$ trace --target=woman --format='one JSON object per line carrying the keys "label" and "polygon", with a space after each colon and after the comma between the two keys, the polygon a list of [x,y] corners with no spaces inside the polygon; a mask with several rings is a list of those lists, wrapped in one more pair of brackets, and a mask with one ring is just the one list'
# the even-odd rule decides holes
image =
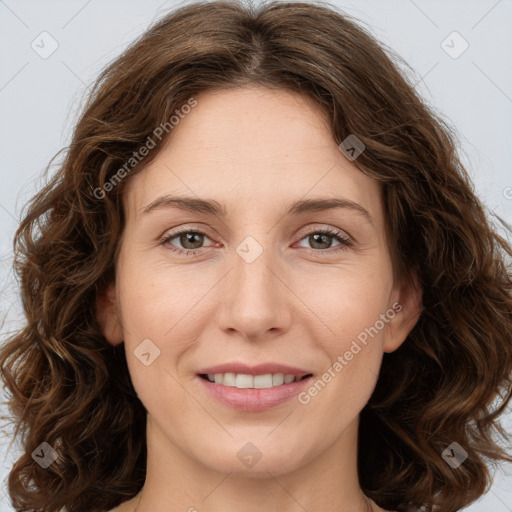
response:
{"label": "woman", "polygon": [[13,465],[8,488],[16,510],[129,512],[263,510],[353,511],[459,510],[482,496],[490,479],[488,461],[512,460],[493,435],[503,432],[498,419],[512,396],[512,281],[505,262],[512,249],[492,228],[456,153],[453,133],[421,100],[396,66],[396,57],[347,16],[327,4],[267,2],[256,7],[235,2],[194,2],[165,16],[101,74],[82,113],[64,163],[50,182],[33,200],[16,234],[17,263],[27,323],[1,350],[0,363],[17,429],[25,434],[23,456]]}

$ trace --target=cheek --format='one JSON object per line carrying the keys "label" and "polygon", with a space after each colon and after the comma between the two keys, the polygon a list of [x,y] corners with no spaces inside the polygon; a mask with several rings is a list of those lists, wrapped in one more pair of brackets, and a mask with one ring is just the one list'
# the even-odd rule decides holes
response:
{"label": "cheek", "polygon": [[[323,424],[326,429],[325,436],[335,438],[359,414],[370,398],[377,382],[380,367],[382,360],[382,350],[380,340],[381,332],[375,334],[372,330],[362,331],[364,336],[356,337],[360,330],[346,328],[347,336],[323,347],[329,358],[321,374],[317,375],[310,385],[299,397],[299,401],[308,411],[307,415],[311,418],[323,418]],[[349,331],[354,332],[354,336],[350,335]]]}
{"label": "cheek", "polygon": [[[380,339],[386,326],[380,319],[387,309],[392,282],[374,268],[361,268],[347,267],[332,273],[331,279],[327,279],[325,275],[321,276],[312,276],[303,282],[301,296],[305,297],[305,302],[316,318],[321,320],[318,324],[320,329],[326,333],[321,339],[327,349],[330,356],[334,358],[350,349],[352,341],[358,339],[362,342]],[[377,332],[373,329],[377,323]]]}
{"label": "cheek", "polygon": [[183,304],[178,293],[170,288],[169,284],[157,277],[155,269],[148,269],[144,266],[144,271],[139,270],[137,266],[126,260],[125,270],[119,273],[119,285],[120,301],[126,358],[133,384],[143,403],[162,392],[161,385],[172,385],[172,379],[166,371],[171,371],[172,367],[171,361],[176,358],[180,348],[178,344],[164,344],[162,340],[172,337],[173,327],[184,314],[182,310]]}
{"label": "cheek", "polygon": [[[184,394],[177,381],[189,378],[185,373],[181,362],[186,354],[195,349],[207,322],[211,317],[211,311],[205,311],[209,303],[207,293],[215,285],[216,275],[209,279],[205,272],[200,272],[174,268],[160,264],[144,264],[140,261],[126,259],[123,263],[125,271],[120,273],[119,291],[121,298],[124,338],[127,362],[133,384],[140,398],[148,409],[152,403],[156,408],[163,395],[176,411],[185,406]],[[144,363],[144,359],[152,361],[147,367]],[[142,362],[139,356],[149,352],[149,356],[142,357]]]}
{"label": "cheek", "polygon": [[348,425],[367,403],[375,387],[382,359],[382,348],[381,343],[388,321],[393,317],[388,310],[389,296],[392,284],[391,278],[377,264],[371,268],[353,268],[340,270],[337,278],[329,281],[321,280],[321,286],[309,287],[308,302],[322,320],[321,329],[328,334],[320,337],[318,330],[316,337],[317,344],[321,347],[329,359],[323,372],[304,393],[302,403],[311,408],[311,417],[325,417],[331,435],[335,436]]}
{"label": "cheek", "polygon": [[120,289],[122,304],[124,327],[132,338],[149,337],[153,336],[157,340],[163,340],[168,336],[172,337],[173,330],[181,328],[182,322],[191,321],[186,315],[193,316],[192,307],[198,302],[205,291],[200,278],[196,277],[194,281],[190,279],[184,279],[176,268],[162,268],[161,264],[144,263],[142,258],[126,261],[126,270],[122,273]]}
{"label": "cheek", "polygon": [[311,417],[328,416],[332,436],[347,426],[366,404],[374,389],[382,360],[382,341],[387,323],[382,320],[382,316],[389,321],[390,317],[387,313],[391,282],[374,269],[356,269],[352,268],[339,271],[337,279],[330,280],[321,279],[316,287],[308,286],[307,304],[315,314],[313,337],[317,345],[327,357],[323,372],[306,392],[302,403],[311,402],[305,407],[311,407]]}

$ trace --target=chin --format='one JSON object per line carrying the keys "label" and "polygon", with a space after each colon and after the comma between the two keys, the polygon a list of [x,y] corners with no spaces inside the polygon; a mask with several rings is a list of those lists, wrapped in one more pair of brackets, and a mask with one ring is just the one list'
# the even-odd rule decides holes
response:
{"label": "chin", "polygon": [[[260,479],[268,478],[269,474],[276,476],[293,472],[306,463],[305,458],[306,454],[300,454],[294,446],[284,447],[282,443],[272,443],[262,437],[260,444],[256,439],[253,443],[249,441],[232,443],[223,449],[217,445],[209,449],[205,447],[205,452],[196,453],[196,457],[203,465],[216,472]],[[204,457],[204,453],[208,453],[208,458]]]}

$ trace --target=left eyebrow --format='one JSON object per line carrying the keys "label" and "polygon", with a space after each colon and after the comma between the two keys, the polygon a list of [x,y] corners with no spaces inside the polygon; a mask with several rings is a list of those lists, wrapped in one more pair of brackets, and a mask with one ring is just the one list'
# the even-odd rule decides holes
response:
{"label": "left eyebrow", "polygon": [[[165,195],[159,197],[146,206],[143,211],[144,215],[156,209],[172,207],[189,212],[207,214],[223,218],[227,216],[226,208],[215,200],[197,198],[182,196],[175,196]],[[370,224],[374,225],[373,219],[369,212],[362,206],[355,202],[345,198],[321,198],[295,201],[288,206],[287,214],[296,215],[312,212],[325,211],[335,209],[350,209],[358,213],[367,219]]]}
{"label": "left eyebrow", "polygon": [[358,213],[367,219],[370,224],[374,225],[373,219],[369,212],[361,205],[355,202],[345,198],[323,198],[321,199],[314,199],[295,201],[290,207],[288,211],[289,214],[299,214],[317,211],[324,211],[341,208],[342,209],[350,209]]}

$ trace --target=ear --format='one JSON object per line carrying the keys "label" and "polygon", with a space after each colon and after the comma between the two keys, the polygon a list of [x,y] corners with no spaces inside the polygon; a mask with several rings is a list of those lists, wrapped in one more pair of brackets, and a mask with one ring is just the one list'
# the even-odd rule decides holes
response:
{"label": "ear", "polygon": [[392,352],[399,348],[415,325],[419,318],[423,309],[422,302],[422,289],[415,271],[411,271],[410,279],[405,279],[394,288],[392,294],[392,300],[390,307],[395,313],[394,317],[390,319],[386,327],[383,345],[383,352]]}
{"label": "ear", "polygon": [[118,313],[116,299],[115,282],[111,281],[105,288],[99,290],[96,297],[96,317],[103,333],[108,342],[113,345],[117,345],[123,342],[124,337],[120,322],[120,318]]}

